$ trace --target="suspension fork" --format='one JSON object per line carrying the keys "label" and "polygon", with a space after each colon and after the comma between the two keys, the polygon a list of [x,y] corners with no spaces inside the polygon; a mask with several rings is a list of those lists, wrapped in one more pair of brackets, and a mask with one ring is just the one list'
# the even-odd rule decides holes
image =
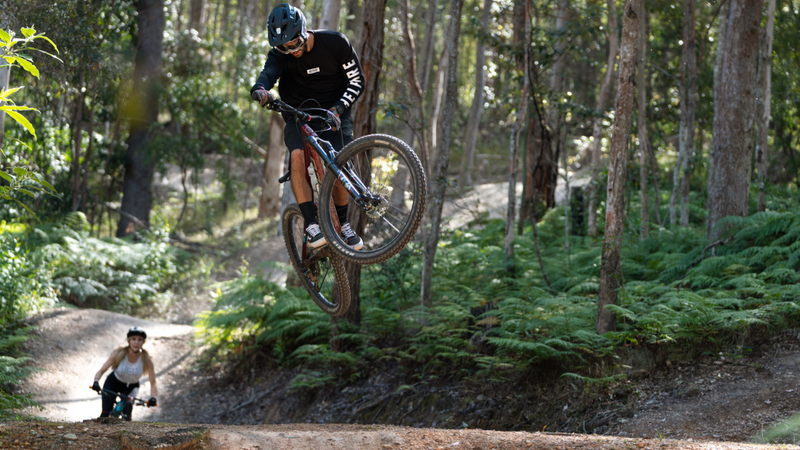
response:
{"label": "suspension fork", "polygon": [[[365,201],[364,197],[358,188],[367,193],[367,189],[357,177],[351,177],[356,181],[351,181],[350,177],[334,163],[330,156],[333,154],[333,148],[329,147],[329,151],[325,151],[320,144],[318,136],[307,124],[303,124],[302,129],[305,138],[305,142],[322,161],[327,169],[332,171],[345,189],[358,205],[363,205]],[[352,184],[356,183],[358,189]]]}

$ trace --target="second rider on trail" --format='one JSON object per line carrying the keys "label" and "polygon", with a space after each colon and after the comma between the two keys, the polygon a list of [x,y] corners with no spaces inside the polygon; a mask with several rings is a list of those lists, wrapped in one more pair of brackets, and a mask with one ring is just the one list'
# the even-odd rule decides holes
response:
{"label": "second rider on trail", "polygon": [[[310,101],[316,106],[332,111],[340,125],[320,134],[321,138],[330,142],[335,150],[339,151],[353,140],[353,123],[351,115],[351,106],[363,93],[364,79],[359,60],[352,46],[345,36],[338,32],[325,30],[307,30],[305,17],[299,9],[284,3],[275,7],[270,14],[267,27],[269,43],[273,48],[268,54],[264,67],[251,91],[251,97],[264,106],[276,100],[270,89],[280,80],[278,89],[281,99],[288,104],[297,108]],[[306,163],[303,151],[303,136],[293,115],[283,114],[286,124],[284,130],[284,141],[290,152],[291,188],[303,215],[306,228],[307,244],[312,248],[319,248],[327,243],[321,231],[312,198],[311,188],[306,181]],[[359,250],[363,247],[363,241],[350,227],[347,217],[349,197],[347,191],[337,182],[333,191],[333,198],[341,230],[342,239],[352,248]]]}

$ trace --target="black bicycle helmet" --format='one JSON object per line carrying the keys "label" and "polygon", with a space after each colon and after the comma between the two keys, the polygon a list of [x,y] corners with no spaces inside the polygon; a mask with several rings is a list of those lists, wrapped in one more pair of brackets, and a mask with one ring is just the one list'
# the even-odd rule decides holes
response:
{"label": "black bicycle helmet", "polygon": [[129,338],[133,336],[140,336],[144,339],[146,339],[147,335],[145,331],[141,328],[137,326],[133,326],[135,327],[130,328],[127,333],[127,338]]}
{"label": "black bicycle helmet", "polygon": [[268,21],[268,39],[270,46],[275,47],[284,44],[294,39],[299,36],[306,40],[308,39],[308,33],[306,29],[306,20],[303,14],[299,9],[284,3],[276,6],[271,12]]}

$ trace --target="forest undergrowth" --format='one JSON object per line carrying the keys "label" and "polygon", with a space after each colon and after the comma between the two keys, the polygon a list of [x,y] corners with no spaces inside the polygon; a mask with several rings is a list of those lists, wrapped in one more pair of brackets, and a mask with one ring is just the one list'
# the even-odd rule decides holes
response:
{"label": "forest undergrowth", "polygon": [[85,216],[81,213],[72,213],[46,223],[34,224],[8,224],[0,221],[0,419],[15,416],[14,410],[37,405],[30,396],[17,394],[16,387],[21,380],[37,370],[28,357],[18,351],[17,346],[29,339],[31,330],[24,323],[30,315],[58,306],[104,309],[134,315],[155,315],[170,305],[175,287],[190,276],[196,276],[199,265],[188,263],[193,261],[188,253],[169,245],[169,229],[156,226],[138,236],[136,240],[92,237]]}
{"label": "forest undergrowth", "polygon": [[[508,261],[503,249],[505,224],[500,220],[476,220],[467,229],[445,231],[435,264],[433,305],[419,304],[421,248],[413,244],[396,257],[379,266],[364,266],[361,289],[362,322],[358,328],[341,320],[337,323],[340,352],[331,350],[331,319],[317,308],[300,287],[282,286],[251,276],[243,266],[241,278],[217,285],[214,308],[197,322],[205,346],[204,365],[228,367],[231,377],[250,372],[241,367],[267,364],[276,369],[293,369],[292,389],[299,392],[358,384],[382,369],[396,375],[398,392],[424,385],[460,382],[476,386],[535,378],[543,382],[578,381],[598,394],[642,369],[649,371],[668,360],[680,361],[725,350],[740,354],[749,345],[797,324],[800,314],[800,211],[795,204],[798,193],[788,190],[774,200],[771,211],[724,219],[719,225],[726,230],[718,242],[707,243],[701,208],[687,228],[651,226],[650,237],[640,240],[639,224],[629,220],[623,247],[623,284],[616,307],[617,331],[600,336],[595,332],[596,300],[599,280],[601,243],[579,236],[564,237],[564,207],[550,210],[537,226],[547,284],[536,255],[531,225],[516,239],[514,257]],[[650,355],[645,358],[630,358],[632,351]]]}

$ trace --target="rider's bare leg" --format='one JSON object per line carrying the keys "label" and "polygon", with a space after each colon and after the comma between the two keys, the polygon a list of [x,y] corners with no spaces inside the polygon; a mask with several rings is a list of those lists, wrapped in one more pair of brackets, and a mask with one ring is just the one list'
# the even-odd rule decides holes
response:
{"label": "rider's bare leg", "polygon": [[[307,175],[307,168],[303,151],[300,149],[296,149],[291,152],[291,175],[290,179],[292,191],[299,205],[300,204],[312,201],[311,193],[311,189],[306,179]],[[336,195],[334,191],[334,200]]]}
{"label": "rider's bare leg", "polygon": [[342,186],[341,182],[337,180],[335,183],[332,194],[335,205],[340,206],[346,205],[349,200],[349,195],[346,189]]}

